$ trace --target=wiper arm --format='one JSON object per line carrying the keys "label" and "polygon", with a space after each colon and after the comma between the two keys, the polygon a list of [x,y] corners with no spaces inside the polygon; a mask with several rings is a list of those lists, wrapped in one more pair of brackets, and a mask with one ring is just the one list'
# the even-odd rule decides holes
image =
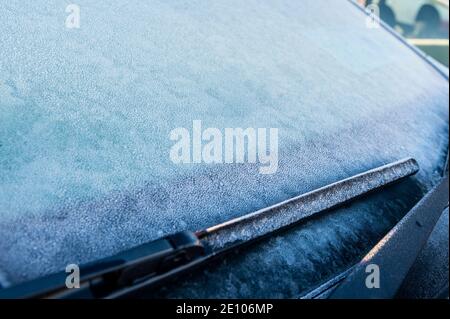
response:
{"label": "wiper arm", "polygon": [[65,282],[68,273],[59,273],[37,279],[8,289],[0,290],[0,298],[105,298],[127,287],[132,287],[144,281],[158,276],[198,258],[206,253],[205,247],[193,232],[185,231],[143,244],[110,257],[95,262],[80,266],[80,288],[67,289]]}
{"label": "wiper arm", "polygon": [[5,289],[0,289],[0,298],[114,298],[126,296],[154,285],[183,272],[191,270],[195,267],[236,247],[261,238],[324,212],[348,203],[363,195],[391,184],[416,173],[420,168],[414,159],[410,158],[379,167],[337,182],[258,211],[197,232],[185,231],[156,240],[93,263],[80,266],[80,288],[67,288],[65,283],[68,273],[58,273]]}

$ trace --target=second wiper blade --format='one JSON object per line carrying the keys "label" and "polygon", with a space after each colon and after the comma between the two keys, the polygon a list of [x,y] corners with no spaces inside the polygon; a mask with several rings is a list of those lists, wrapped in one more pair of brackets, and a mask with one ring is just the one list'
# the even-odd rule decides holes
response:
{"label": "second wiper blade", "polygon": [[0,298],[115,298],[122,297],[135,293],[143,288],[148,288],[167,279],[188,271],[234,248],[269,235],[296,224],[309,218],[346,204],[364,195],[415,174],[420,168],[412,157],[382,166],[309,192],[255,212],[196,232],[185,231],[150,242],[90,264],[80,266],[80,288],[67,289],[66,284],[66,272],[58,273],[6,289],[0,289]]}

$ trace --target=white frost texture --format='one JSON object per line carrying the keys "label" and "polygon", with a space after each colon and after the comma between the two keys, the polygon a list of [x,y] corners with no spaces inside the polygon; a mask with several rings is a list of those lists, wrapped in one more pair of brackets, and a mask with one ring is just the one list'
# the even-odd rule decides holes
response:
{"label": "white frost texture", "polygon": [[[80,8],[80,29],[65,27],[67,1],[53,0],[0,0],[0,279],[13,284],[64,269],[66,264],[88,262],[176,231],[201,229],[253,211],[375,167],[407,157],[414,157],[422,168],[414,180],[422,192],[430,188],[441,171],[448,144],[448,81],[427,62],[384,29],[367,29],[365,15],[350,2],[333,0],[272,1],[242,0],[187,1],[175,0],[74,0]],[[174,165],[170,159],[170,131],[177,127],[192,127],[192,120],[201,120],[205,127],[279,128],[279,168],[275,175],[260,175],[255,164],[201,165]],[[307,261],[310,276],[314,276],[318,262],[336,259],[346,242],[353,241],[359,254],[368,249],[359,240],[364,228],[375,223],[373,238],[378,238],[406,212],[406,206],[396,212],[395,218],[384,215],[379,206],[360,204],[351,217],[335,217],[319,228],[316,223],[308,235],[289,237],[296,250],[280,249],[283,236],[269,244],[275,248],[256,253],[263,274],[280,283],[277,272],[289,280],[288,267],[281,272],[274,265],[284,258],[288,266]],[[229,277],[221,296],[256,296],[261,278],[251,279]],[[291,280],[269,297],[288,296],[299,292],[298,283]],[[331,249],[335,257],[318,256]],[[191,289],[185,295],[196,296]]]}

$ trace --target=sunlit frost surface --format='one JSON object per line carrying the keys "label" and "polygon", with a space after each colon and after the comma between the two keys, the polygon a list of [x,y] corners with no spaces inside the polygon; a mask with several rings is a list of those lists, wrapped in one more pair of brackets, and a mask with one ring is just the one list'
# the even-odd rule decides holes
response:
{"label": "sunlit frost surface", "polygon": [[[27,2],[10,0],[0,2],[0,276],[3,282],[16,283],[62,269],[68,264],[91,261],[163,235],[186,229],[197,230],[244,214],[352,175],[406,157],[415,157],[422,169],[415,180],[423,191],[429,188],[440,172],[448,141],[448,81],[402,43],[382,29],[367,29],[364,15],[346,1],[158,1],[76,0],[81,9],[81,29],[66,29],[65,1],[39,0]],[[279,170],[275,175],[258,175],[259,165],[174,165],[169,159],[169,132],[176,127],[190,128],[195,119],[201,120],[205,127],[272,127],[280,129]],[[320,229],[329,229],[329,241],[310,240],[302,245],[303,253],[283,256],[289,266],[305,256],[322,260],[313,253],[332,247],[331,256],[338,259],[346,241],[354,238],[372,223],[379,223],[375,238],[397,221],[367,207],[363,214],[356,215],[354,224],[337,217]],[[268,250],[263,256],[268,270],[277,257]],[[293,295],[297,287],[280,295]],[[318,229],[312,236],[324,237]],[[354,251],[364,252],[363,245]],[[234,296],[231,287],[226,294]]]}

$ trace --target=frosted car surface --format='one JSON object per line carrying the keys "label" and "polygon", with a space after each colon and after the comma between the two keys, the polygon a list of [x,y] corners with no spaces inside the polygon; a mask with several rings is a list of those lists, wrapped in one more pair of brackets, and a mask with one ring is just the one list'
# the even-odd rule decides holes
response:
{"label": "frosted car surface", "polygon": [[[0,2],[0,229],[0,280],[6,286],[64,269],[66,264],[92,261],[176,231],[200,229],[258,209],[374,167],[406,157],[415,157],[422,168],[415,178],[415,195],[430,188],[440,173],[448,144],[448,80],[403,43],[383,29],[368,29],[365,15],[350,2],[306,0],[300,1],[169,1],[78,1],[81,11],[80,29],[65,28],[65,4],[55,0],[38,0],[24,5],[22,1]],[[195,119],[210,127],[274,127],[279,129],[279,166],[276,175],[258,174],[258,165],[242,164],[214,165],[174,165],[169,158],[170,131],[177,127],[190,127]],[[356,210],[361,214],[339,215],[313,228],[307,241],[290,237],[296,248],[257,253],[268,269],[281,260],[291,266],[302,257],[312,273],[324,256],[314,254],[332,246],[337,257],[347,240],[357,243],[366,225],[372,225],[375,238],[387,230],[404,212],[408,205],[400,205],[394,218],[367,205]],[[232,281],[222,296],[247,296],[258,283],[236,290],[237,282]],[[296,294],[297,288],[289,289],[273,296]],[[278,238],[273,247],[281,247],[282,238]],[[366,248],[357,246],[361,254]],[[313,262],[304,256],[318,259]]]}

